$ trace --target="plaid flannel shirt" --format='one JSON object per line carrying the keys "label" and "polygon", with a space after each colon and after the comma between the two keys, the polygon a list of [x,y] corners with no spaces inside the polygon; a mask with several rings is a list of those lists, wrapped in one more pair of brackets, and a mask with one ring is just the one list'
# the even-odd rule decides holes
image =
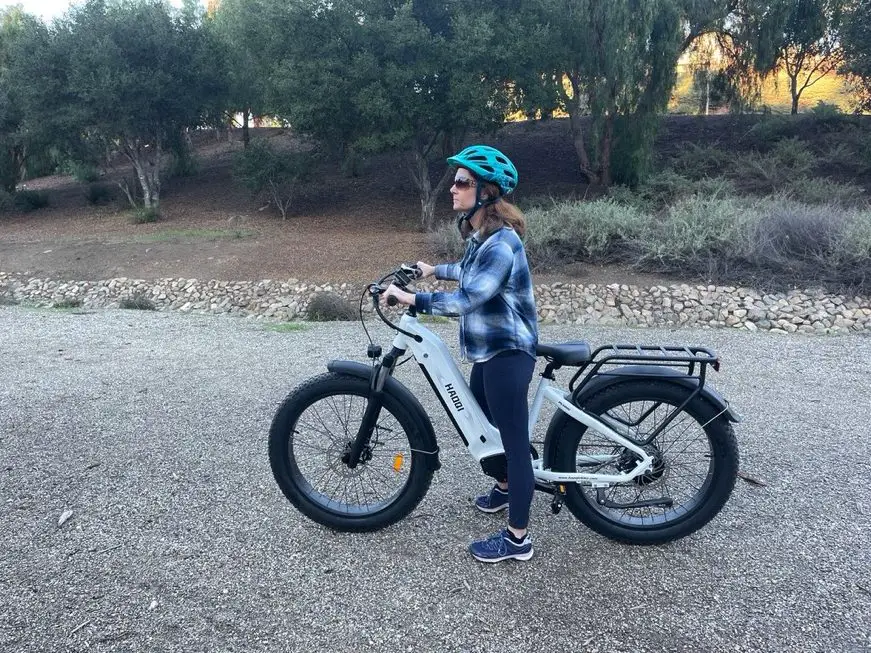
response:
{"label": "plaid flannel shirt", "polygon": [[481,242],[475,233],[469,238],[463,258],[459,263],[436,265],[435,274],[437,279],[459,281],[459,287],[453,292],[416,293],[415,306],[420,313],[460,317],[460,346],[463,359],[473,362],[484,361],[503,351],[520,349],[534,358],[538,338],[537,317],[531,277],[523,244],[513,229],[503,227]]}

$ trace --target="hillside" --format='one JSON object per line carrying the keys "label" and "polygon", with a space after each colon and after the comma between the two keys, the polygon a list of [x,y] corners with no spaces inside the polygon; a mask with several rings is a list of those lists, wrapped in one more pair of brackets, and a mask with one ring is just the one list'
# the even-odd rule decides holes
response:
{"label": "hillside", "polygon": [[[68,177],[50,177],[28,181],[26,187],[47,192],[50,206],[31,213],[0,217],[0,271],[87,280],[115,277],[150,278],[178,277],[233,280],[274,278],[363,283],[395,263],[430,258],[431,251],[425,234],[418,229],[419,203],[401,155],[387,154],[371,157],[358,178],[345,178],[334,165],[324,164],[318,167],[288,221],[283,221],[233,182],[231,166],[232,153],[241,147],[238,133],[220,141],[211,133],[201,133],[195,141],[198,170],[192,176],[167,180],[162,201],[163,216],[159,223],[134,225],[120,199],[106,206],[90,206],[85,198],[85,187]],[[494,136],[480,138],[503,149],[516,163],[522,179],[515,199],[519,204],[543,196],[584,198],[588,189],[579,183],[566,120],[508,124]],[[687,143],[712,144],[727,150],[747,148],[753,118],[673,116],[665,118],[657,142],[658,158],[663,162]],[[621,269],[594,269],[574,266],[566,270],[553,270],[546,278],[555,280],[566,274],[582,274],[587,281],[653,281]],[[288,130],[260,129],[255,135],[282,141],[292,137]],[[452,219],[447,193],[437,210],[447,221]],[[118,167],[112,174],[123,174],[127,170]],[[825,139],[825,133],[807,137]]]}

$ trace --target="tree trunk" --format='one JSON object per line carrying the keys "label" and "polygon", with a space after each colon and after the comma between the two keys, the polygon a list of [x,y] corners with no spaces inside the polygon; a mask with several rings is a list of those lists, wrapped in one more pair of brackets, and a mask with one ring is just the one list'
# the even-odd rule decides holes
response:
{"label": "tree trunk", "polygon": [[143,205],[147,208],[159,209],[160,196],[160,178],[161,148],[158,142],[144,145],[137,139],[132,142],[126,143],[124,150],[126,155],[131,161],[143,192]]}
{"label": "tree trunk", "polygon": [[709,70],[706,74],[706,80],[705,103],[705,110],[704,115],[707,116],[709,115],[710,107],[710,75]]}
{"label": "tree trunk", "polygon": [[243,123],[242,127],[243,131],[243,147],[247,148],[250,142],[249,121],[249,111],[247,108],[243,110]]}
{"label": "tree trunk", "polygon": [[414,161],[414,166],[412,170],[412,177],[419,192],[421,205],[421,224],[426,231],[432,231],[435,227],[436,222],[435,215],[435,209],[438,198],[445,190],[452,175],[452,171],[448,168],[443,174],[434,188],[433,188],[429,172],[429,165],[427,157],[420,150],[416,149],[413,153]]}
{"label": "tree trunk", "polygon": [[790,75],[790,91],[792,100],[791,107],[791,114],[795,116],[798,112],[800,92],[797,87],[797,75],[794,77]]}
{"label": "tree trunk", "polygon": [[573,98],[563,97],[570,120],[570,127],[573,145],[579,162],[581,174],[586,178],[589,184],[594,185],[598,183],[598,176],[593,170],[591,166],[585,144],[583,129],[581,122],[582,118],[580,95],[580,87],[576,80],[570,76],[570,80],[572,85]]}
{"label": "tree trunk", "polygon": [[601,168],[600,179],[601,184],[606,188],[611,185],[611,154],[613,139],[614,115],[609,113],[606,117],[600,147],[599,159]]}

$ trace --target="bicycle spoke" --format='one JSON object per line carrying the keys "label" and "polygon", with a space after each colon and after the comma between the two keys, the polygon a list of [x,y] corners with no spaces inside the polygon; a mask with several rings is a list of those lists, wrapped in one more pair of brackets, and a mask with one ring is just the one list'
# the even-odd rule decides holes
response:
{"label": "bicycle spoke", "polygon": [[[671,417],[668,423],[652,442],[643,446],[654,459],[654,468],[626,484],[609,487],[603,494],[610,503],[631,505],[649,500],[668,499],[672,501],[672,506],[636,506],[625,508],[615,508],[599,505],[596,489],[582,486],[581,492],[595,509],[618,523],[648,527],[680,518],[692,510],[702,495],[710,474],[711,452],[706,433],[699,423],[687,412],[673,415],[678,406],[660,400],[640,399],[636,401],[619,404],[607,410],[604,414],[627,429],[627,434],[638,442],[644,442]],[[631,470],[636,458],[604,436],[591,429],[586,429],[578,445],[576,455],[615,455],[615,461],[581,469],[589,473],[624,473]]]}
{"label": "bicycle spoke", "polygon": [[348,444],[355,438],[365,412],[367,401],[365,396],[338,394],[324,397],[310,405],[297,420],[290,446],[296,471],[310,489],[310,498],[329,510],[347,514],[363,514],[380,510],[397,496],[409,479],[410,467],[406,466],[399,471],[393,468],[393,457],[398,454],[410,460],[412,453],[404,431],[391,413],[383,407],[369,442],[357,466],[352,470],[341,460]]}

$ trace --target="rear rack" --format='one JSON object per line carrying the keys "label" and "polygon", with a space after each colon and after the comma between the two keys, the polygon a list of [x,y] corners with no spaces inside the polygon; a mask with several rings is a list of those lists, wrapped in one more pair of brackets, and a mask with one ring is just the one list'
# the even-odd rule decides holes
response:
{"label": "rear rack", "polygon": [[[576,395],[596,374],[609,374],[609,372],[599,372],[603,366],[623,365],[628,364],[652,366],[664,366],[686,370],[686,376],[699,378],[699,390],[704,384],[707,366],[711,365],[715,371],[719,371],[719,359],[715,353],[708,348],[689,346],[668,346],[615,344],[598,347],[592,354],[590,360],[579,367],[569,384],[569,391]],[[574,386],[581,379],[580,385]]]}

